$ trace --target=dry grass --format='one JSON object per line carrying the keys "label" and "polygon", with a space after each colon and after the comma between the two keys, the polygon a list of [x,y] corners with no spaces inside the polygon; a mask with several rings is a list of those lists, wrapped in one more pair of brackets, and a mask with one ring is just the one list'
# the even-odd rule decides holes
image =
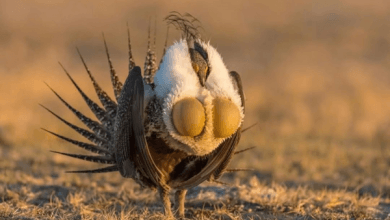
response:
{"label": "dry grass", "polygon": [[[384,161],[379,150],[367,155],[367,149],[363,151],[350,152],[350,148],[360,148],[349,143],[330,146],[321,140],[307,142],[301,139],[299,148],[286,141],[281,148],[267,148],[272,150],[262,151],[260,146],[255,151],[234,159],[232,166],[254,167],[256,171],[244,175],[228,174],[222,179],[232,185],[224,186],[206,183],[192,189],[187,193],[186,217],[192,219],[267,219],[271,218],[306,219],[338,219],[342,218],[359,219],[386,218],[390,212],[390,190],[389,181],[385,177],[389,175],[388,164],[390,160]],[[67,174],[62,171],[83,168],[91,168],[95,165],[50,154],[44,149],[24,146],[16,149],[4,148],[0,152],[2,156],[0,178],[0,217],[13,219],[162,219],[162,207],[155,192],[141,188],[131,180],[122,178],[119,173],[89,175]],[[313,144],[328,149],[321,152],[308,152]],[[68,145],[58,144],[50,148],[66,148]],[[254,165],[252,158],[256,158],[259,162]],[[332,147],[337,148],[338,153],[333,152]],[[299,155],[302,160],[294,160]]]}
{"label": "dry grass", "polygon": [[[250,167],[255,171],[244,173],[226,174],[222,180],[233,184],[229,186],[204,184],[191,190],[187,196],[186,213],[187,218],[210,219],[380,219],[390,218],[390,97],[389,56],[390,46],[389,1],[327,1],[307,0],[291,2],[273,1],[189,1],[155,1],[131,3],[124,1],[95,3],[88,0],[72,3],[65,1],[0,1],[0,135],[0,219],[161,219],[162,207],[154,192],[141,188],[132,181],[121,178],[119,174],[78,175],[64,173],[65,170],[76,170],[94,165],[48,153],[48,149],[74,152],[78,150],[42,132],[39,128],[43,127],[71,137],[80,137],[40,108],[37,103],[44,104],[71,122],[80,125],[76,118],[51,94],[42,81],[47,82],[77,108],[91,116],[80,96],[63,74],[56,62],[61,61],[83,89],[95,100],[92,87],[74,49],[75,45],[80,48],[91,70],[102,87],[109,88],[108,69],[100,36],[101,31],[105,31],[114,64],[123,82],[127,72],[126,47],[126,20],[130,25],[136,63],[142,66],[146,43],[147,24],[150,15],[156,15],[158,27],[157,50],[159,56],[165,38],[165,27],[160,20],[170,11],[188,12],[200,19],[205,30],[204,35],[220,52],[229,68],[242,74],[247,99],[246,126],[258,121],[259,125],[243,135],[240,148],[256,146],[255,150],[239,155],[233,161],[230,167]],[[178,38],[178,33],[171,30],[170,42]]]}

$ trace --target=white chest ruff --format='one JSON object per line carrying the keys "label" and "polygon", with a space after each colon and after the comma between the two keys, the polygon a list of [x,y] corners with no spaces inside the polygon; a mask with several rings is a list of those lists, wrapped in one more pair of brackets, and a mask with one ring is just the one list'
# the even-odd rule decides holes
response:
{"label": "white chest ruff", "polygon": [[213,132],[213,106],[212,102],[213,98],[210,93],[210,92],[205,89],[201,89],[200,94],[196,97],[204,106],[206,118],[205,122],[205,126],[203,130],[200,135],[194,137],[184,136],[180,135],[176,130],[172,121],[172,114],[173,104],[185,98],[192,97],[182,93],[181,95],[177,96],[173,95],[169,95],[164,101],[163,110],[163,120],[171,137],[183,144],[176,144],[172,143],[172,147],[178,150],[183,150],[187,153],[193,155],[204,155],[209,153],[215,149],[225,138],[215,138]]}
{"label": "white chest ruff", "polygon": [[[208,44],[201,42],[208,54],[211,68],[210,74],[203,88],[200,84],[199,80],[191,65],[187,45],[185,41],[181,40],[169,48],[163,60],[161,67],[155,76],[155,93],[158,99],[162,101],[162,118],[167,131],[170,137],[164,138],[173,149],[181,150],[191,155],[204,155],[210,153],[215,149],[228,137],[220,138],[215,137],[213,130],[213,100],[218,97],[227,99],[236,105],[239,110],[241,120],[238,127],[240,127],[244,116],[243,110],[241,106],[241,100],[237,90],[235,90],[232,79],[220,56],[216,50]],[[200,134],[194,137],[180,135],[173,124],[172,117],[173,106],[179,101],[187,98],[195,98],[201,102],[205,111],[205,124],[204,128]]]}

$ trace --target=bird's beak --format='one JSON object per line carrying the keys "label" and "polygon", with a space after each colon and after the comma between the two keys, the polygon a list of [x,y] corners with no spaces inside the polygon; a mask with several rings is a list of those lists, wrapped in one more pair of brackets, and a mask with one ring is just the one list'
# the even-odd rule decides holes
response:
{"label": "bird's beak", "polygon": [[193,61],[192,66],[194,70],[198,76],[200,83],[203,87],[205,86],[205,82],[207,78],[207,69],[208,69],[207,67],[203,68],[196,63],[194,62]]}
{"label": "bird's beak", "polygon": [[198,73],[198,77],[201,85],[204,87],[205,86],[206,78],[206,72],[200,71]]}

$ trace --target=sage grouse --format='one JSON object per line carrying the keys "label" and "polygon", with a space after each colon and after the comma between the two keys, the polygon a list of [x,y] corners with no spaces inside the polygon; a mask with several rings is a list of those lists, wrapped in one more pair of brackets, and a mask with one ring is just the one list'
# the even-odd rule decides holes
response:
{"label": "sage grouse", "polygon": [[101,88],[95,80],[79,52],[81,60],[92,82],[103,108],[91,100],[80,88],[64,68],[65,72],[99,121],[94,121],[75,109],[49,87],[54,93],[90,130],[84,129],[70,123],[45,107],[48,111],[94,144],[80,142],[46,130],[50,133],[75,145],[97,154],[98,156],[53,152],[80,159],[99,163],[110,164],[110,166],[94,170],[68,171],[72,173],[98,173],[118,171],[124,177],[133,179],[140,185],[158,190],[163,203],[165,216],[172,217],[169,192],[175,189],[175,212],[178,217],[183,217],[185,196],[188,188],[194,187],[205,181],[218,182],[218,178],[225,172],[238,170],[228,170],[227,167],[233,155],[243,151],[235,151],[240,138],[244,114],[244,96],[239,74],[233,71],[229,72],[215,48],[202,40],[198,31],[197,20],[188,14],[184,15],[173,12],[164,19],[182,32],[182,39],[165,50],[161,61],[157,69],[155,54],[150,48],[150,27],[147,53],[143,76],[140,68],[134,64],[131,50],[130,35],[128,30],[129,73],[124,84],[120,82],[112,65],[105,40],[104,41],[116,101],[112,100]]}

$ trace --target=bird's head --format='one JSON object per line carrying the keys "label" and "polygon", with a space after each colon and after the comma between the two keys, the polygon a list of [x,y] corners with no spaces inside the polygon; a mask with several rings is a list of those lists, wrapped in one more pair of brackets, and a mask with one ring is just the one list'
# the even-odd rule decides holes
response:
{"label": "bird's head", "polygon": [[222,141],[234,134],[241,125],[244,115],[241,100],[239,93],[235,87],[235,83],[231,77],[220,55],[215,48],[199,39],[195,39],[193,43],[189,43],[185,38],[173,44],[167,51],[159,68],[154,79],[155,87],[155,91],[158,98],[163,101],[163,112],[162,116],[165,125],[171,138],[171,146],[184,151],[192,155],[204,155],[212,151],[219,146]]}

